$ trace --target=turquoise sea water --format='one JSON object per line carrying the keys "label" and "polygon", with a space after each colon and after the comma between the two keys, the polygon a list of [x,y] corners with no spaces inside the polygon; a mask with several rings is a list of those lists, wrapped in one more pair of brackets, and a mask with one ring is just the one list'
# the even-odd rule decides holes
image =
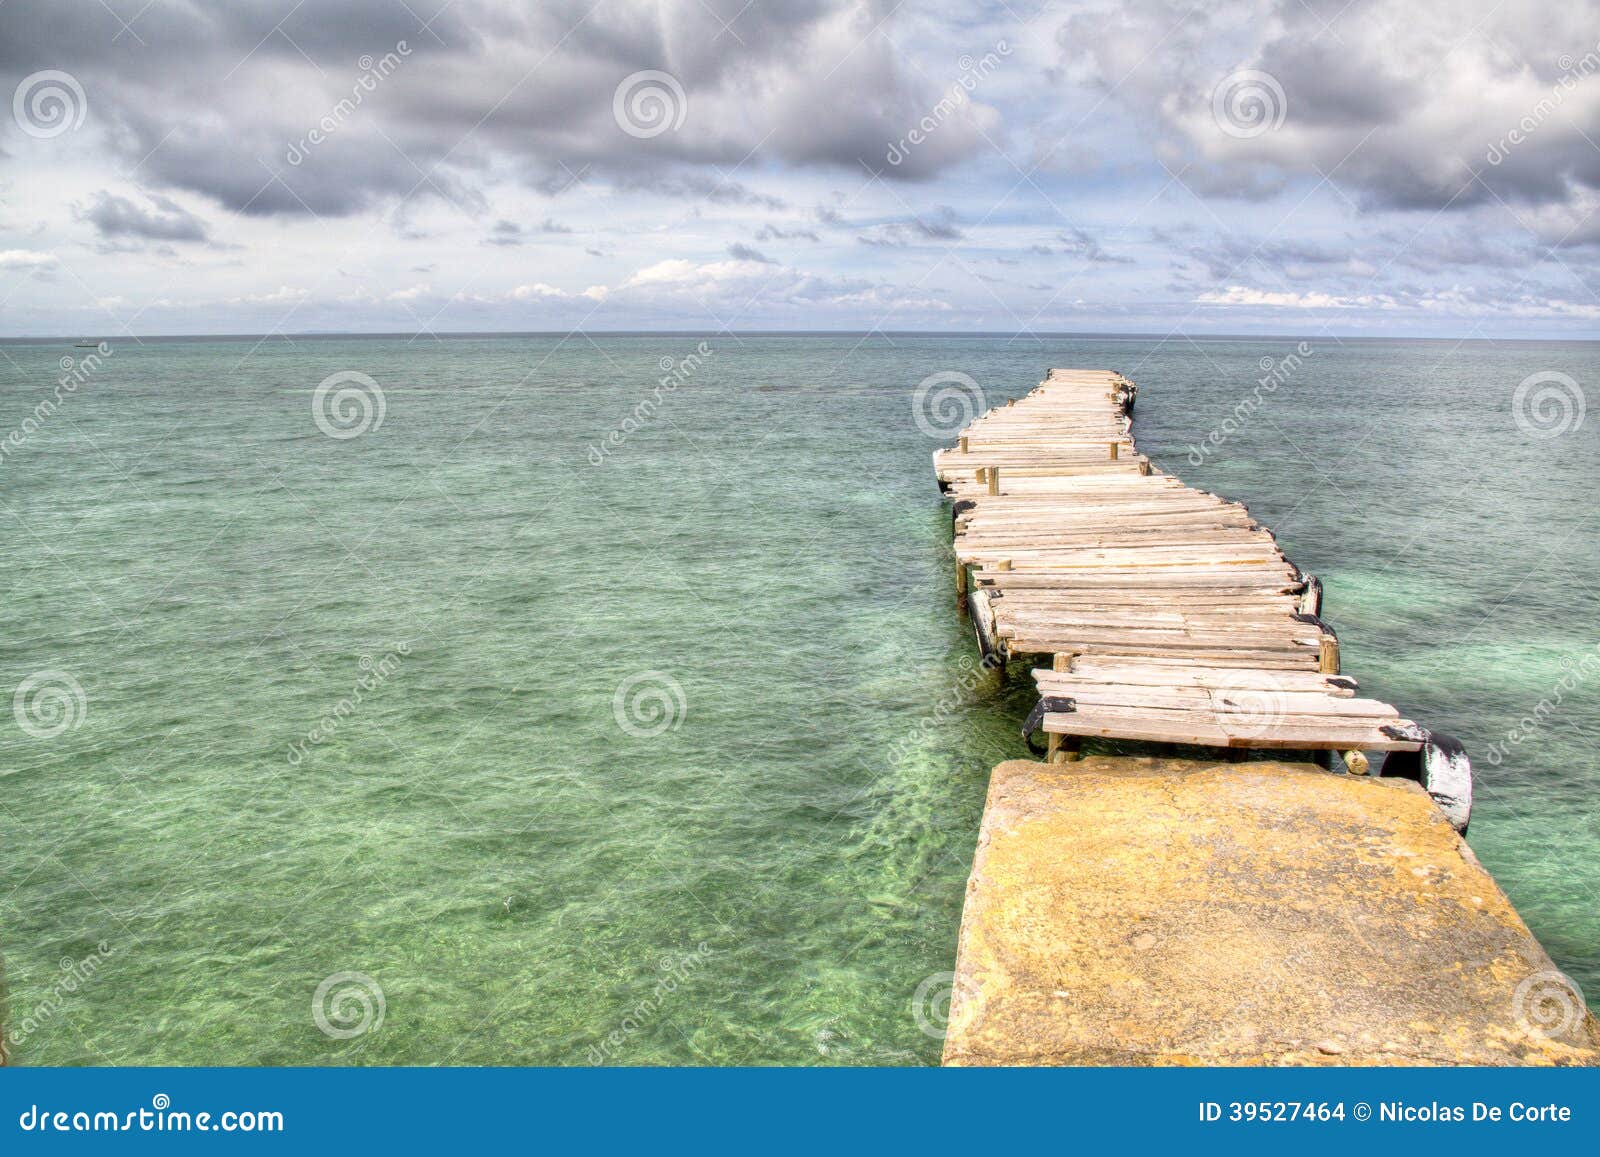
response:
{"label": "turquoise sea water", "polygon": [[[972,642],[954,608],[947,516],[930,475],[941,415],[916,406],[917,385],[933,373],[969,374],[990,404],[1025,393],[1052,364],[1119,368],[1140,383],[1139,446],[1188,481],[1247,501],[1301,566],[1322,576],[1347,671],[1424,723],[1459,735],[1474,755],[1480,794],[1470,841],[1556,959],[1595,998],[1600,991],[1600,680],[1584,662],[1600,641],[1600,416],[1550,438],[1516,419],[1517,385],[1540,372],[1600,383],[1600,345],[1315,340],[1274,390],[1258,384],[1295,346],[1290,341],[661,336],[639,337],[118,341],[42,419],[35,407],[56,394],[66,343],[0,345],[0,439],[0,525],[5,528],[0,733],[0,936],[15,1063],[935,1063],[941,1043],[918,1023],[949,970],[989,766],[1017,754],[1028,690],[974,679]],[[350,370],[382,390],[382,419],[355,437],[329,437],[313,419],[318,383]],[[1264,401],[1206,452],[1190,449],[1255,395]],[[1538,710],[1521,743],[1506,733]]]}

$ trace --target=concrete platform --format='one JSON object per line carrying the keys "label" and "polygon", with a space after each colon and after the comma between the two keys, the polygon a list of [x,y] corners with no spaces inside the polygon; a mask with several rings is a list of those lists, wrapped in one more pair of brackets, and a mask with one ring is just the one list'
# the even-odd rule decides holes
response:
{"label": "concrete platform", "polygon": [[1014,760],[995,767],[967,896],[944,1061],[951,1065],[1560,1065],[1600,1063],[1600,1031],[1493,880],[1422,789],[1407,781],[1333,775],[1312,764],[1211,762],[1093,756],[1061,766]]}

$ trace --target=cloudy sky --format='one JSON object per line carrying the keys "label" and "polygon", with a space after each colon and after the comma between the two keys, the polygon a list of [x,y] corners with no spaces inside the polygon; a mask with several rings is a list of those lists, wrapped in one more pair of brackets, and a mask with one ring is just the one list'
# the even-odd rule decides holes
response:
{"label": "cloudy sky", "polygon": [[1600,0],[1104,0],[1100,2],[821,0],[228,0],[5,0],[0,5],[0,80],[12,106],[0,122],[0,335],[726,328],[1594,336],[1600,312]]}

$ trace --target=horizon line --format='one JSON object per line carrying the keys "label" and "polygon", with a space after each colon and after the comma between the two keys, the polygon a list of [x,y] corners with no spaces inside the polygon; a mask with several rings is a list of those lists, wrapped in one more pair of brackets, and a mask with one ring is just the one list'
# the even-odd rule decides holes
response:
{"label": "horizon line", "polygon": [[[290,332],[209,332],[125,335],[119,341],[253,340],[404,339],[412,341],[425,338],[444,340],[496,338],[647,337],[675,336],[908,338],[1069,339],[1214,342],[1233,341],[1335,341],[1476,342],[1569,342],[1591,344],[1600,342],[1600,337],[1544,336],[1514,336],[1404,335],[1369,333],[1318,333],[1288,332],[1234,333],[1163,333],[1140,331],[1063,331],[824,329],[616,329],[439,331],[321,330]],[[0,344],[79,342],[89,338],[68,334],[0,335]]]}

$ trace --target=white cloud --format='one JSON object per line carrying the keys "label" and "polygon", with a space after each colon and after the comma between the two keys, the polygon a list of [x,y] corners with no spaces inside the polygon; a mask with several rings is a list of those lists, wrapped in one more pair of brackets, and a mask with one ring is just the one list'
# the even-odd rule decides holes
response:
{"label": "white cloud", "polygon": [[58,262],[55,254],[21,249],[0,250],[0,269],[40,269],[53,266]]}

